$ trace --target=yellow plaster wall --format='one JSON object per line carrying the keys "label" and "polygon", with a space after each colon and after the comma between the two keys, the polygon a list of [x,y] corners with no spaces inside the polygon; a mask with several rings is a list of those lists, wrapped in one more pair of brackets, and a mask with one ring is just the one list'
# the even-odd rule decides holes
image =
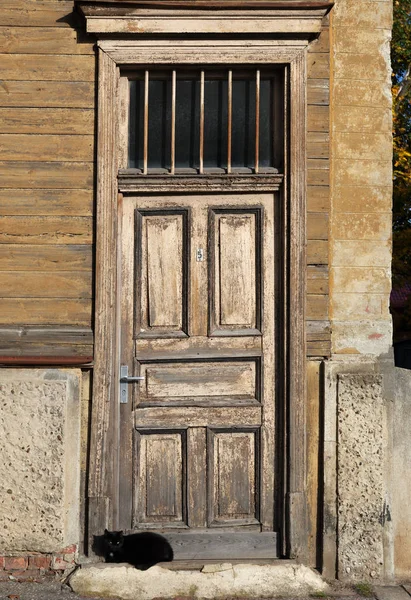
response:
{"label": "yellow plaster wall", "polygon": [[373,1],[351,0],[336,0],[331,19],[331,201],[330,246],[330,310],[332,326],[332,352],[337,355],[378,355],[387,351],[391,343],[391,319],[388,306],[390,289],[391,241],[391,163],[392,149],[391,126],[390,61],[389,46],[392,22],[392,0]]}

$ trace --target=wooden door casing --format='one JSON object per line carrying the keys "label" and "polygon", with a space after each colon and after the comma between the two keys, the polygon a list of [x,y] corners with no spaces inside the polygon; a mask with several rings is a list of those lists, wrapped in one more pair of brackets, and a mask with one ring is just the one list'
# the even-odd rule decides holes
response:
{"label": "wooden door casing", "polygon": [[121,364],[128,365],[130,373],[145,377],[141,383],[131,385],[129,406],[122,406],[121,430],[120,489],[133,497],[121,501],[120,523],[130,523],[127,529],[163,530],[180,542],[184,534],[209,536],[213,532],[221,534],[235,553],[232,534],[244,533],[262,543],[261,557],[276,556],[274,527],[275,403],[275,255],[275,203],[278,195],[271,193],[251,194],[213,194],[201,195],[127,196],[122,199],[120,240],[121,254]]}

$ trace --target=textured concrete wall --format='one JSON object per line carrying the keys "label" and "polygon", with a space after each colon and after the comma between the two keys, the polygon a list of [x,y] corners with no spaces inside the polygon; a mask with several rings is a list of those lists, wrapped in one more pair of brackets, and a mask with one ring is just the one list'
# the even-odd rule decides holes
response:
{"label": "textured concrete wall", "polygon": [[390,503],[389,516],[392,520],[393,554],[393,571],[397,580],[409,581],[411,574],[411,481],[410,473],[411,459],[411,445],[410,441],[411,423],[411,371],[397,368],[392,368],[384,372],[384,381],[387,394],[391,400],[389,408],[389,432],[391,443],[391,451],[388,462],[387,474],[390,491]]}
{"label": "textured concrete wall", "polygon": [[378,355],[386,352],[391,344],[391,320],[388,309],[390,288],[391,234],[391,160],[392,152],[391,129],[390,56],[389,51],[392,17],[392,0],[371,1],[336,0],[332,15],[332,47],[331,126],[332,154],[330,274],[330,295],[332,330],[332,349],[334,353],[346,355]]}
{"label": "textured concrete wall", "polygon": [[381,579],[383,575],[384,558],[383,541],[384,473],[384,405],[381,376],[373,374],[343,374],[338,377],[337,419],[338,425],[338,465],[337,469],[338,491],[337,497],[338,515],[338,575],[340,579],[366,580]]}
{"label": "textured concrete wall", "polygon": [[13,369],[0,369],[0,454],[2,458],[0,462],[0,552],[20,552],[29,551],[52,552],[79,541],[79,525],[80,427],[80,371]]}

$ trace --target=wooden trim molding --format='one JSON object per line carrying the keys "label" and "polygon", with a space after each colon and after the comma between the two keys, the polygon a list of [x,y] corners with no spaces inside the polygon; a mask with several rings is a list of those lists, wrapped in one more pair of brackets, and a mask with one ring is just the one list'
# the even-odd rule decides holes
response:
{"label": "wooden trim molding", "polygon": [[[105,520],[105,526],[111,526],[112,518],[107,522],[113,483],[113,453],[110,442],[114,426],[113,412],[116,404],[116,305],[117,203],[117,95],[119,76],[119,70],[115,62],[101,49],[98,54],[98,128],[97,151],[97,199],[96,273],[95,328],[95,367],[93,381],[92,418],[88,491],[90,500],[89,515],[89,526],[90,534],[100,532],[101,523]],[[100,512],[104,509],[104,515]]]}
{"label": "wooden trim molding", "polygon": [[335,2],[314,0],[290,0],[286,1],[282,0],[80,0],[79,4],[83,7],[90,6],[105,6],[109,5],[115,11],[127,10],[126,6],[131,6],[180,9],[183,8],[216,10],[233,9],[256,9],[260,8],[275,9],[303,9],[307,10],[322,9],[330,10]]}
{"label": "wooden trim molding", "polygon": [[0,364],[18,366],[29,365],[92,366],[93,360],[93,334],[92,329],[66,326],[25,326],[6,326],[0,327]]}
{"label": "wooden trim molding", "polygon": [[332,6],[332,2],[280,2],[272,1],[256,2],[252,0],[244,3],[237,1],[208,3],[195,1],[187,2],[108,2],[77,0],[78,9],[86,17],[88,33],[105,34],[182,34],[186,33],[205,34],[286,34],[294,33],[303,34],[318,34],[321,30],[321,22]]}
{"label": "wooden trim molding", "polygon": [[133,173],[132,170],[119,171],[118,181],[119,191],[123,193],[138,193],[151,192],[160,193],[168,191],[197,193],[206,192],[248,192],[252,189],[257,192],[271,192],[278,191],[283,180],[283,175],[273,175],[269,176],[261,175],[246,175],[242,176],[228,175],[224,176],[206,175],[189,176],[183,175],[166,175],[162,176],[150,175],[146,176]]}
{"label": "wooden trim molding", "polygon": [[308,547],[307,531],[306,464],[306,394],[305,309],[306,287],[306,172],[305,164],[306,148],[306,55],[303,51],[290,65],[290,97],[289,110],[290,116],[289,163],[289,247],[290,257],[288,285],[288,350],[289,376],[286,382],[288,422],[288,462],[289,466],[288,483],[288,555],[305,561]]}

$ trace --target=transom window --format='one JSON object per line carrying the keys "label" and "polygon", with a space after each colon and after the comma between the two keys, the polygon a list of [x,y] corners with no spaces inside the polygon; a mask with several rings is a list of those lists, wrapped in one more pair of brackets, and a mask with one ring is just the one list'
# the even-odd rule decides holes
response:
{"label": "transom window", "polygon": [[256,68],[244,70],[223,69],[175,70],[147,70],[135,73],[129,77],[129,139],[128,168],[135,169],[141,174],[160,173],[280,173],[283,167],[284,127],[284,93],[283,70],[277,67],[269,69]]}

